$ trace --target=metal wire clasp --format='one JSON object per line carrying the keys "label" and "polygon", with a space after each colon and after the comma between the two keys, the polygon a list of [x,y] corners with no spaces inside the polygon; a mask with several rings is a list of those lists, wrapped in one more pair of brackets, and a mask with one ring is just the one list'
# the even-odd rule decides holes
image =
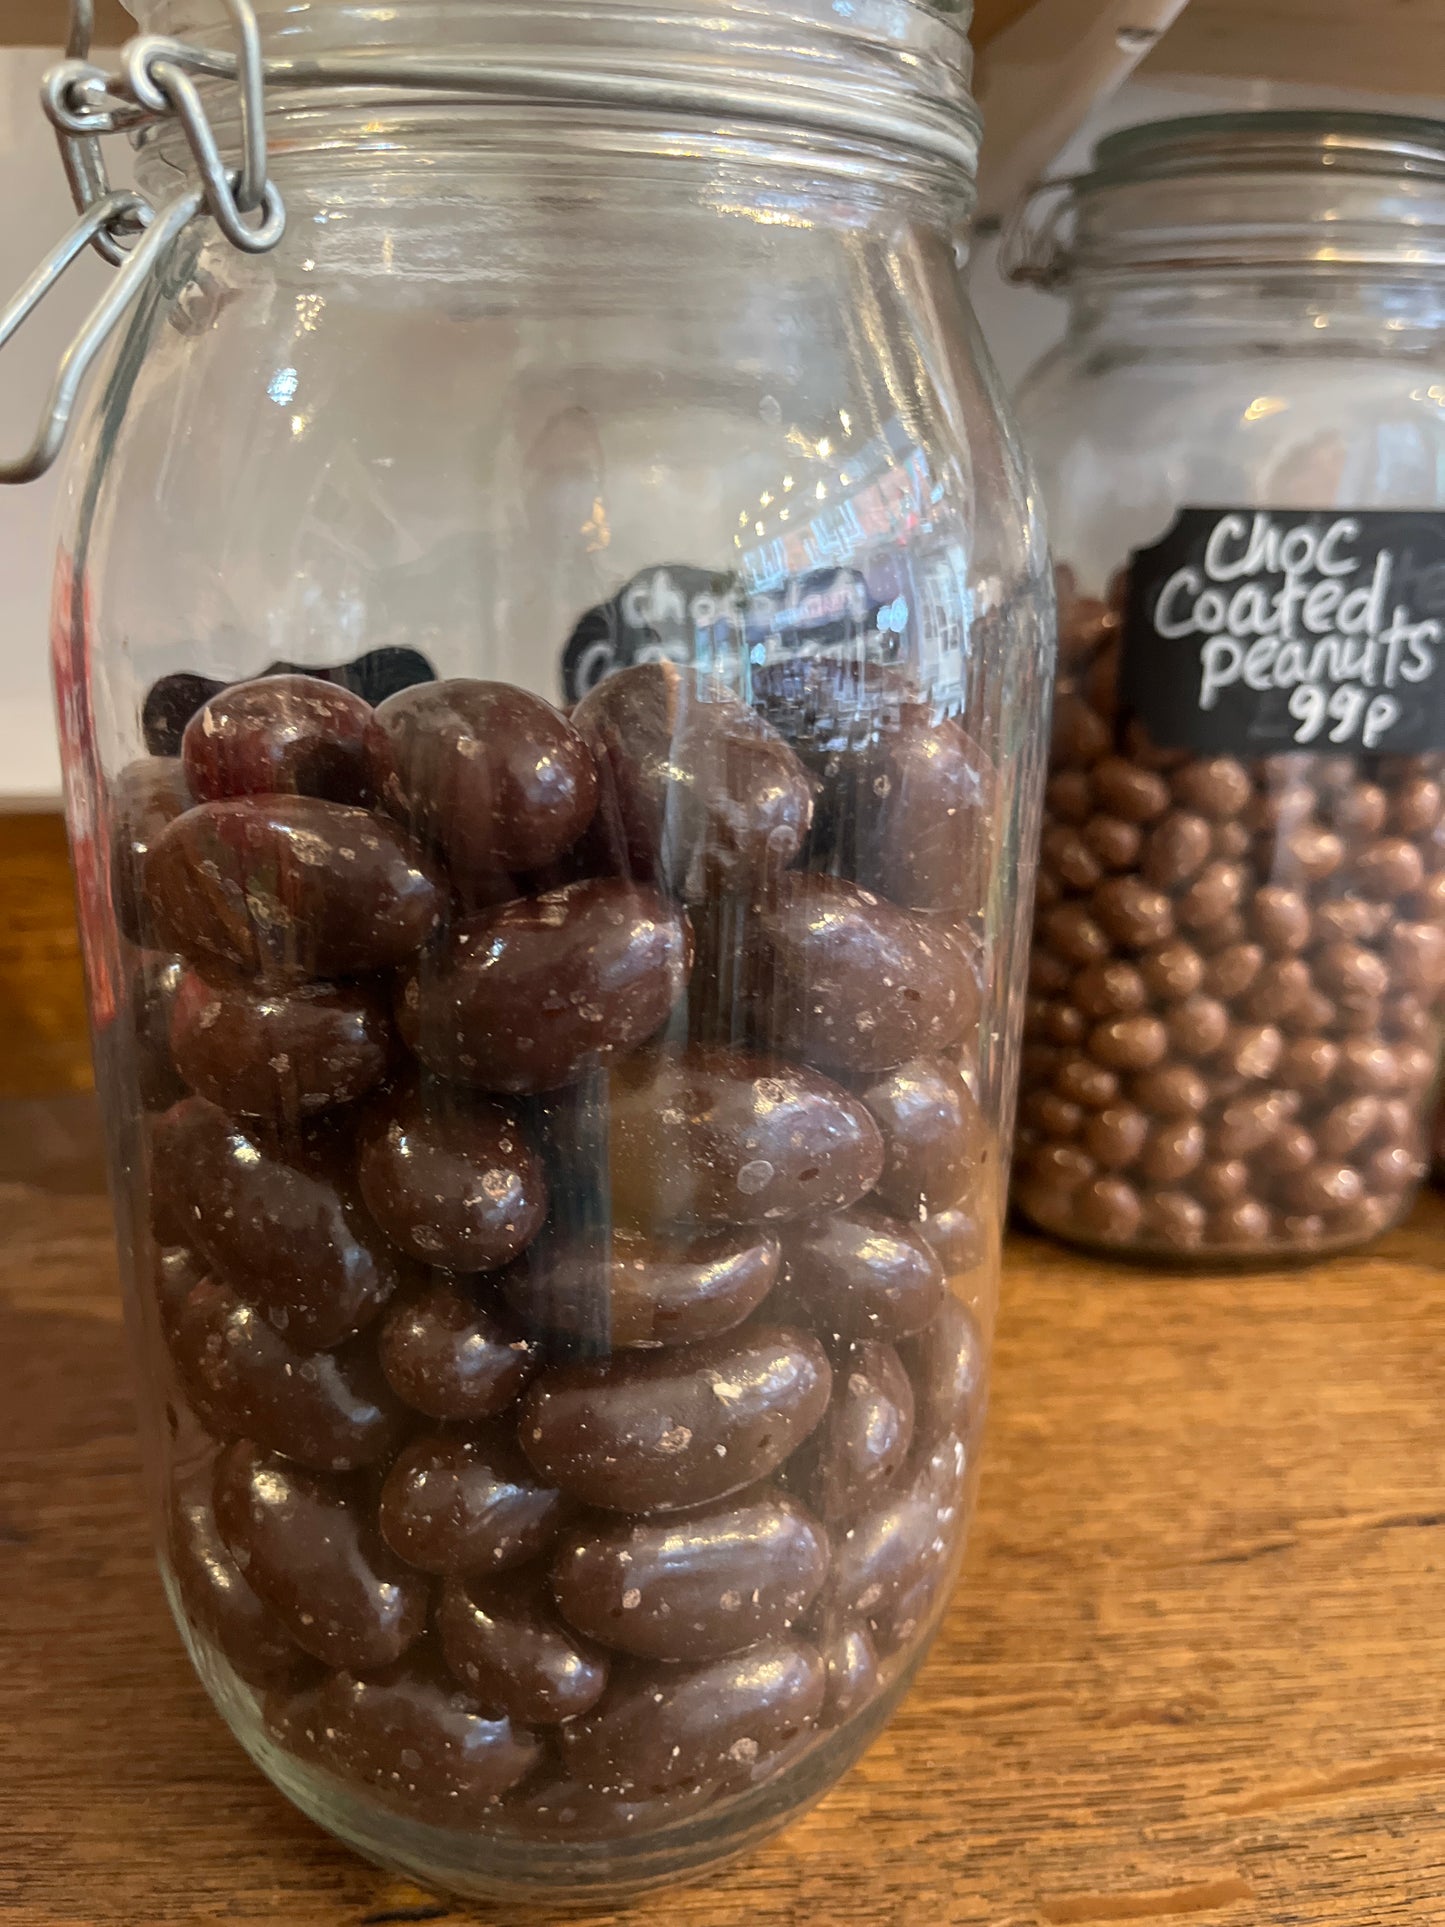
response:
{"label": "metal wire clasp", "polygon": [[1004,225],[1000,240],[998,263],[1000,273],[1011,282],[1047,289],[1056,286],[1066,271],[1068,244],[1064,226],[1075,209],[1073,192],[1082,176],[1060,176],[1040,181],[1019,198]]}
{"label": "metal wire clasp", "polygon": [[[257,22],[250,0],[223,0],[236,32],[238,52],[231,56],[160,35],[138,36],[125,45],[115,74],[90,62],[94,0],[72,0],[66,58],[44,74],[41,105],[56,130],[65,171],[80,218],[0,315],[0,349],[89,244],[119,271],[63,358],[38,432],[28,451],[0,466],[0,482],[21,482],[43,474],[59,453],[81,384],[104,344],[136,298],[165,247],[197,213],[208,213],[234,247],[255,254],[274,248],[284,233],[286,214],[280,195],[268,178],[264,109],[264,68]],[[200,182],[160,212],[139,192],[116,193],[110,186],[101,137],[130,132],[171,117],[180,121]],[[241,154],[239,167],[226,167],[196,82],[198,75],[236,80],[240,99]]]}

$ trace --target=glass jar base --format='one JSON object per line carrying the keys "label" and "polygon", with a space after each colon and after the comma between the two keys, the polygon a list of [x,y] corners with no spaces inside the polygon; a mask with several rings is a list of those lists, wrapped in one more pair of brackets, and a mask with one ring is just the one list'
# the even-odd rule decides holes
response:
{"label": "glass jar base", "polygon": [[1373,1248],[1408,1217],[1412,1200],[1406,1199],[1394,1219],[1367,1234],[1344,1234],[1307,1244],[1263,1243],[1251,1245],[1183,1247],[1154,1240],[1139,1240],[1126,1245],[1099,1240],[1062,1223],[1051,1223],[1014,1203],[1015,1222],[1021,1230],[1048,1238],[1095,1259],[1115,1261],[1134,1269],[1147,1268],[1184,1273],[1302,1269],[1317,1262]]}
{"label": "glass jar base", "polygon": [[169,1574],[163,1574],[168,1600],[192,1662],[228,1727],[252,1761],[305,1816],[373,1864],[466,1899],[536,1903],[561,1911],[623,1903],[655,1889],[678,1885],[748,1855],[818,1802],[847,1772],[890,1719],[928,1652],[934,1628],[930,1626],[873,1701],[763,1784],[630,1839],[580,1839],[519,1828],[468,1830],[430,1826],[391,1811],[277,1745],[266,1729],[255,1697],[220,1656],[190,1628]]}

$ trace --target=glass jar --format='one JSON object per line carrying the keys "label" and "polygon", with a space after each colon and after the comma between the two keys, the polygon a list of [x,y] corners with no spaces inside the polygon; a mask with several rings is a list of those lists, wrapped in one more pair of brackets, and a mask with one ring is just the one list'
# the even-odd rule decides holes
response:
{"label": "glass jar", "polygon": [[[417,3],[261,10],[268,54],[322,69],[316,85],[268,87],[270,166],[289,224],[274,252],[244,255],[200,218],[170,244],[113,350],[70,457],[54,640],[100,1073],[170,1599],[198,1670],[244,1747],[303,1810],[372,1857],[461,1892],[563,1898],[660,1882],[752,1845],[829,1787],[881,1727],[924,1655],[956,1570],[970,1509],[997,1279],[1051,654],[1052,586],[1025,466],[959,288],[975,129],[963,19],[888,0],[667,6]],[[512,76],[485,99],[395,82],[399,54]],[[144,137],[139,182],[162,199],[189,165],[164,122]],[[168,0],[144,24],[176,34],[205,28],[188,0]],[[321,85],[341,55],[371,71],[365,86]],[[207,95],[226,141],[228,82]]]}
{"label": "glass jar", "polygon": [[1189,1260],[1288,1258],[1362,1244],[1407,1213],[1426,1164],[1445,959],[1445,126],[1324,112],[1216,116],[1136,128],[1103,141],[1093,168],[1016,247],[1016,273],[1067,292],[1069,335],[1028,377],[1018,404],[1040,471],[1060,580],[1060,667],[1022,1075],[1015,1199],[1036,1226],[1099,1250]]}

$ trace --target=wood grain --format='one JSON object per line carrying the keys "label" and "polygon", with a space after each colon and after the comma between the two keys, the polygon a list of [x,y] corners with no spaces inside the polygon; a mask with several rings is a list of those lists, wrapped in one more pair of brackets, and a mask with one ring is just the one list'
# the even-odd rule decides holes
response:
{"label": "wood grain", "polygon": [[56,813],[0,815],[0,1098],[38,1095],[59,1090],[87,1090],[92,1078],[84,985],[70,868],[63,819]]}
{"label": "wood grain", "polygon": [[[1445,1777],[1445,1322],[1441,1315],[1445,1204],[1433,1197],[1373,1255],[1264,1276],[1172,1276],[1108,1269],[1028,1239],[1011,1244],[982,1504],[965,1577],[935,1653],[891,1731],[823,1806],[750,1862],[628,1912],[578,1917],[588,1927],[1027,1927],[1129,1921],[1208,1927],[1382,1927],[1440,1919],[1445,1849],[1437,1815]],[[210,1712],[168,1624],[145,1538],[106,1205],[95,1192],[96,1140],[88,1099],[0,1111],[0,1568],[9,1664],[0,1673],[0,1918],[21,1927],[361,1926],[444,1918],[518,1927],[515,1910],[467,1910],[368,1868],[298,1818],[247,1764]]]}

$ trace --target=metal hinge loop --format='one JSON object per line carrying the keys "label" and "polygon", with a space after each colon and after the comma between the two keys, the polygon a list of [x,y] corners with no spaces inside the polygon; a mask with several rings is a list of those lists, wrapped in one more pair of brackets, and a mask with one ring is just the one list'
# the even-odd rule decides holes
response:
{"label": "metal hinge loop", "polygon": [[[0,315],[1,348],[85,248],[92,245],[118,272],[62,360],[35,440],[23,455],[0,466],[0,482],[28,481],[46,470],[59,452],[81,385],[104,344],[135,299],[166,246],[200,213],[209,213],[230,244],[249,254],[273,249],[285,230],[286,214],[280,194],[268,177],[265,125],[265,67],[252,0],[223,0],[236,34],[237,53],[223,54],[160,35],[137,35],[122,51],[118,72],[110,73],[90,61],[94,0],[72,0],[67,57],[45,73],[40,102],[58,137],[62,161],[80,219]],[[102,137],[136,130],[169,117],[178,121],[190,149],[200,182],[159,212],[141,193],[112,191],[101,143]],[[226,167],[195,76],[235,79],[240,103],[240,165]]]}

